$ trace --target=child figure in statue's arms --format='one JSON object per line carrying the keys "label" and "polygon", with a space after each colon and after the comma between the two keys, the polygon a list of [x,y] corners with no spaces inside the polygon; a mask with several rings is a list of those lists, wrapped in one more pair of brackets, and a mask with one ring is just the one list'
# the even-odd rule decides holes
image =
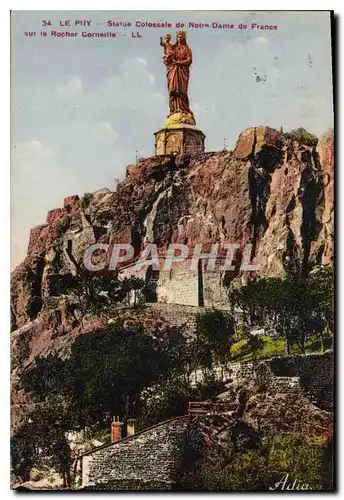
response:
{"label": "child figure in statue's arms", "polygon": [[165,65],[167,66],[171,65],[174,61],[174,46],[171,42],[171,38],[172,38],[170,34],[166,34],[164,37],[160,37],[160,45],[165,48],[164,49],[164,56],[163,60]]}

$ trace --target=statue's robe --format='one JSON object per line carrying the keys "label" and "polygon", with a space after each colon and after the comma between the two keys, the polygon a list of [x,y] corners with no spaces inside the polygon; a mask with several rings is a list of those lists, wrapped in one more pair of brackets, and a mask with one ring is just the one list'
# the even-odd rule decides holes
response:
{"label": "statue's robe", "polygon": [[170,114],[179,113],[192,114],[189,105],[188,93],[189,73],[189,68],[192,62],[192,53],[187,44],[179,44],[174,47],[174,60],[181,64],[166,64],[167,68],[167,77],[169,97]]}

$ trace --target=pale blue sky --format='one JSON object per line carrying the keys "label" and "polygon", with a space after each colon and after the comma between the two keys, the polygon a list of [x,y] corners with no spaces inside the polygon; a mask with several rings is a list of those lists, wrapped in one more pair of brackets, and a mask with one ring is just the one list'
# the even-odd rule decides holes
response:
{"label": "pale blue sky", "polygon": [[[279,30],[270,31],[198,29],[187,29],[188,42],[193,52],[189,92],[191,105],[198,125],[206,135],[206,150],[222,149],[225,137],[228,148],[233,148],[240,132],[247,127],[262,125],[288,130],[301,126],[318,136],[333,126],[330,23],[329,12],[190,12],[39,11],[17,12],[13,13],[12,27],[12,264],[17,265],[25,255],[30,227],[44,223],[47,210],[60,206],[65,196],[92,191],[106,186],[113,189],[116,177],[124,178],[126,166],[135,161],[136,150],[140,156],[151,156],[154,152],[154,132],[161,128],[168,110],[165,72],[159,38],[167,32],[174,34],[179,29],[127,28],[106,28],[106,20],[131,21],[133,25],[138,20],[179,22],[200,22],[276,24]],[[59,27],[59,20],[92,19],[92,26],[87,28]],[[81,38],[81,31],[114,31],[119,34],[116,38]],[[52,30],[80,32],[76,38],[52,38],[48,32]],[[42,20],[50,20],[54,26],[47,27],[48,37],[39,36]],[[37,31],[36,37],[25,37],[24,31]],[[131,38],[131,33],[138,31],[143,36],[139,39]],[[256,82],[257,73],[262,81]]]}

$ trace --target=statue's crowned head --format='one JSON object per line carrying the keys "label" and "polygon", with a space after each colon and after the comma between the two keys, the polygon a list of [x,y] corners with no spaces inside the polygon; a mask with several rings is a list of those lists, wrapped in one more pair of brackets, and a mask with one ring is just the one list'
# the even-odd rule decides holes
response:
{"label": "statue's crowned head", "polygon": [[177,43],[184,44],[186,44],[186,32],[184,31],[180,31],[178,32],[177,33]]}

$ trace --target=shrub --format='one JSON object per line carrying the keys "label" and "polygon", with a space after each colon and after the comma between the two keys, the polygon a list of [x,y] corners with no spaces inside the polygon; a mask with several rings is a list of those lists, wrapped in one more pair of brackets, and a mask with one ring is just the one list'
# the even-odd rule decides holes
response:
{"label": "shrub", "polygon": [[284,134],[284,138],[291,140],[295,140],[301,144],[303,145],[310,146],[316,146],[317,142],[318,142],[318,138],[310,133],[305,129],[301,127],[300,128],[291,130],[291,131]]}
{"label": "shrub", "polygon": [[233,336],[234,334],[234,323],[232,317],[225,314],[221,311],[215,309],[211,311],[203,313],[198,313],[196,316],[196,329],[199,340],[205,344],[206,344],[214,359],[215,360],[225,360],[229,354]]}
{"label": "shrub", "polygon": [[228,465],[224,466],[223,463],[208,464],[204,467],[202,476],[203,482],[203,489],[209,491],[263,491],[268,489],[270,478],[267,469],[267,458],[258,450],[249,450],[242,453],[238,454],[233,457]]}
{"label": "shrub", "polygon": [[92,199],[92,193],[85,193],[83,197],[82,197],[80,202],[82,210],[84,210],[88,208]]}
{"label": "shrub", "polygon": [[[259,449],[250,449],[240,453],[233,453],[225,460],[216,460],[216,456],[206,456],[203,461],[201,470],[202,488],[208,491],[268,491],[270,487],[276,486],[276,491],[282,490],[282,481],[286,480],[286,484],[292,484],[296,479],[296,484],[303,485],[304,489],[313,491],[325,489],[331,489],[332,481],[332,469],[323,465],[332,457],[326,438],[310,438],[302,434],[285,432],[277,435],[268,437]],[[286,485],[283,489],[287,489]]]}

